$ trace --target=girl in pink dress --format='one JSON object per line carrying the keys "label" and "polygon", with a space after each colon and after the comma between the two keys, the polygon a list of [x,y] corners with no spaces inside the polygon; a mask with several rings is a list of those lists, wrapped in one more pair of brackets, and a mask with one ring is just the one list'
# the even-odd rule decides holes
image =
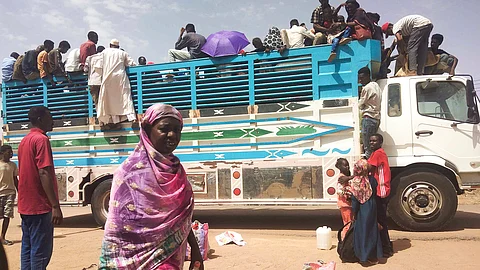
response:
{"label": "girl in pink dress", "polygon": [[[352,221],[352,216],[351,192],[351,188],[348,182],[353,178],[350,171],[349,162],[344,158],[338,158],[335,167],[339,169],[340,173],[338,178],[337,189],[337,193],[338,197],[337,201],[337,205],[340,210],[343,222],[344,225]],[[342,238],[348,229],[348,225],[342,233]]]}

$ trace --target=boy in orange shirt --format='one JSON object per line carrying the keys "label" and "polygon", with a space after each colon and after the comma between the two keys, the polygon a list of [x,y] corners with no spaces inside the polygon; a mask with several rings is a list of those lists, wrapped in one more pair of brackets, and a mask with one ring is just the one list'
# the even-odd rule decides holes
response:
{"label": "boy in orange shirt", "polygon": [[49,79],[51,82],[54,87],[55,83],[51,74],[52,72],[49,65],[48,58],[48,53],[54,49],[54,42],[50,40],[45,40],[44,43],[44,50],[39,53],[37,59],[37,66],[40,74],[40,78],[43,79]]}

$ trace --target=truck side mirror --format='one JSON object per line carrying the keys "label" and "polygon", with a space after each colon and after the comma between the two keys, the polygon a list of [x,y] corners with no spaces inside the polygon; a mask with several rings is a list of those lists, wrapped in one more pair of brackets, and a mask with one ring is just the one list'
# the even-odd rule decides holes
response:
{"label": "truck side mirror", "polygon": [[467,101],[467,107],[470,108],[475,106],[475,97],[476,95],[474,87],[473,82],[472,80],[467,80],[467,91],[466,95]]}
{"label": "truck side mirror", "polygon": [[467,80],[466,98],[467,108],[467,122],[476,124],[480,123],[480,117],[479,115],[477,102],[478,98],[474,88],[473,81],[471,80]]}

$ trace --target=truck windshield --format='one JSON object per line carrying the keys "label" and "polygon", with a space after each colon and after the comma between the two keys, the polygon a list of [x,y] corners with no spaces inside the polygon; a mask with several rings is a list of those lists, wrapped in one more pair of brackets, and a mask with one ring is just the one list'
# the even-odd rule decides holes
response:
{"label": "truck windshield", "polygon": [[417,105],[419,114],[426,116],[462,122],[467,122],[468,116],[466,93],[466,88],[464,84],[460,82],[440,82],[436,82],[422,83],[418,83],[416,88],[417,98]]}

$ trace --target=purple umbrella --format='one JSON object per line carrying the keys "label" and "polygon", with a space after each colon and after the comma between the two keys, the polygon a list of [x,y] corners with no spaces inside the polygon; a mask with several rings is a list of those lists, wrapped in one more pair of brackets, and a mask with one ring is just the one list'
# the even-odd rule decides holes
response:
{"label": "purple umbrella", "polygon": [[237,55],[244,48],[250,43],[245,35],[245,34],[235,31],[222,31],[209,35],[206,42],[203,46],[201,50],[205,53],[213,57],[218,57],[232,55]]}

